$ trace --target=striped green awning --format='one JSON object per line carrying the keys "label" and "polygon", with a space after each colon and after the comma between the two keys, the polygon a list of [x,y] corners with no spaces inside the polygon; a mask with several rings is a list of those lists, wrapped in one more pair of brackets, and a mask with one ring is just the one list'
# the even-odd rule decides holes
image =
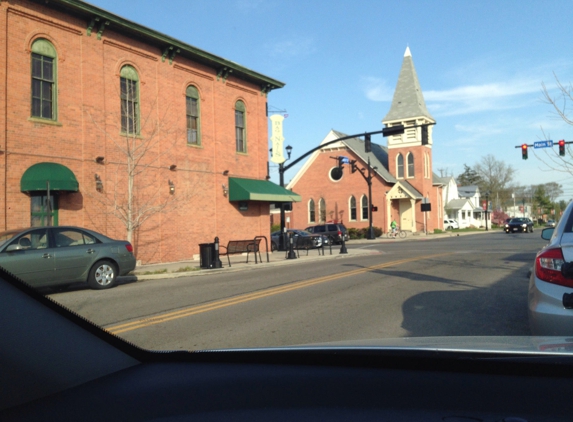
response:
{"label": "striped green awning", "polygon": [[73,172],[65,166],[57,163],[42,162],[31,166],[25,171],[21,179],[21,192],[38,191],[47,191],[47,182],[49,181],[50,190],[57,191],[70,191],[77,192],[79,189],[79,184]]}
{"label": "striped green awning", "polygon": [[236,178],[229,177],[229,201],[252,201],[275,202],[301,202],[301,196],[269,181],[252,179]]}

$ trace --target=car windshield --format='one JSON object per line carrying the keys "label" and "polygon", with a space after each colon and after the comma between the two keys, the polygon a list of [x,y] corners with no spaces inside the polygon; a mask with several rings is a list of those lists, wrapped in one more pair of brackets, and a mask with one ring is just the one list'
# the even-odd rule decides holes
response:
{"label": "car windshield", "polygon": [[[210,350],[321,345],[443,347],[519,349],[517,337],[536,350],[566,350],[573,341],[573,277],[567,273],[573,247],[568,207],[573,197],[570,177],[573,166],[572,111],[571,3],[559,0],[551,2],[435,2],[230,0],[222,3],[213,1],[55,0],[46,2],[17,0],[0,3],[7,16],[3,38],[1,145],[2,174],[0,265],[49,297],[110,332],[147,350]],[[542,240],[541,231],[552,224],[553,238]]]}

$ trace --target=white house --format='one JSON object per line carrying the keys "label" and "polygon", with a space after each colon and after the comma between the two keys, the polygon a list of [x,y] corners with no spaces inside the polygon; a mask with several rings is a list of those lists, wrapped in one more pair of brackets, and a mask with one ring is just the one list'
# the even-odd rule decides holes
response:
{"label": "white house", "polygon": [[[448,218],[456,220],[461,228],[466,228],[471,226],[478,227],[485,227],[485,213],[480,201],[480,194],[478,186],[457,186],[455,179],[452,177],[447,178],[442,178],[444,185],[443,192],[444,214]],[[488,216],[488,221],[491,221],[491,212]]]}

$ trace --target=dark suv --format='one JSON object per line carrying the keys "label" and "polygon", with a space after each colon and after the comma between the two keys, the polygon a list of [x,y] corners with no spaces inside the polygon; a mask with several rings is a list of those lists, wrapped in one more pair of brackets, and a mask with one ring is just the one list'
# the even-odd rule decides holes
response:
{"label": "dark suv", "polygon": [[332,223],[328,223],[307,227],[305,230],[311,233],[325,235],[332,239],[334,243],[341,243],[343,236],[345,242],[349,240],[348,233],[346,227],[342,224]]}

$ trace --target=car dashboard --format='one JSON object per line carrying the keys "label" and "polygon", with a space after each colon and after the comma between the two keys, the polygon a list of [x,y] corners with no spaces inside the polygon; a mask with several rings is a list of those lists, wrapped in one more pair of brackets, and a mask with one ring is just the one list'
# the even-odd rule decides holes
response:
{"label": "car dashboard", "polygon": [[2,338],[0,361],[3,374],[0,380],[0,420],[5,421],[229,421],[287,421],[298,420],[367,421],[407,421],[476,422],[566,421],[572,419],[573,375],[571,358],[559,354],[543,356],[522,354],[476,353],[434,350],[413,350],[341,347],[299,347],[295,348],[185,352],[156,352],[140,349],[101,329],[0,271],[0,334]]}

